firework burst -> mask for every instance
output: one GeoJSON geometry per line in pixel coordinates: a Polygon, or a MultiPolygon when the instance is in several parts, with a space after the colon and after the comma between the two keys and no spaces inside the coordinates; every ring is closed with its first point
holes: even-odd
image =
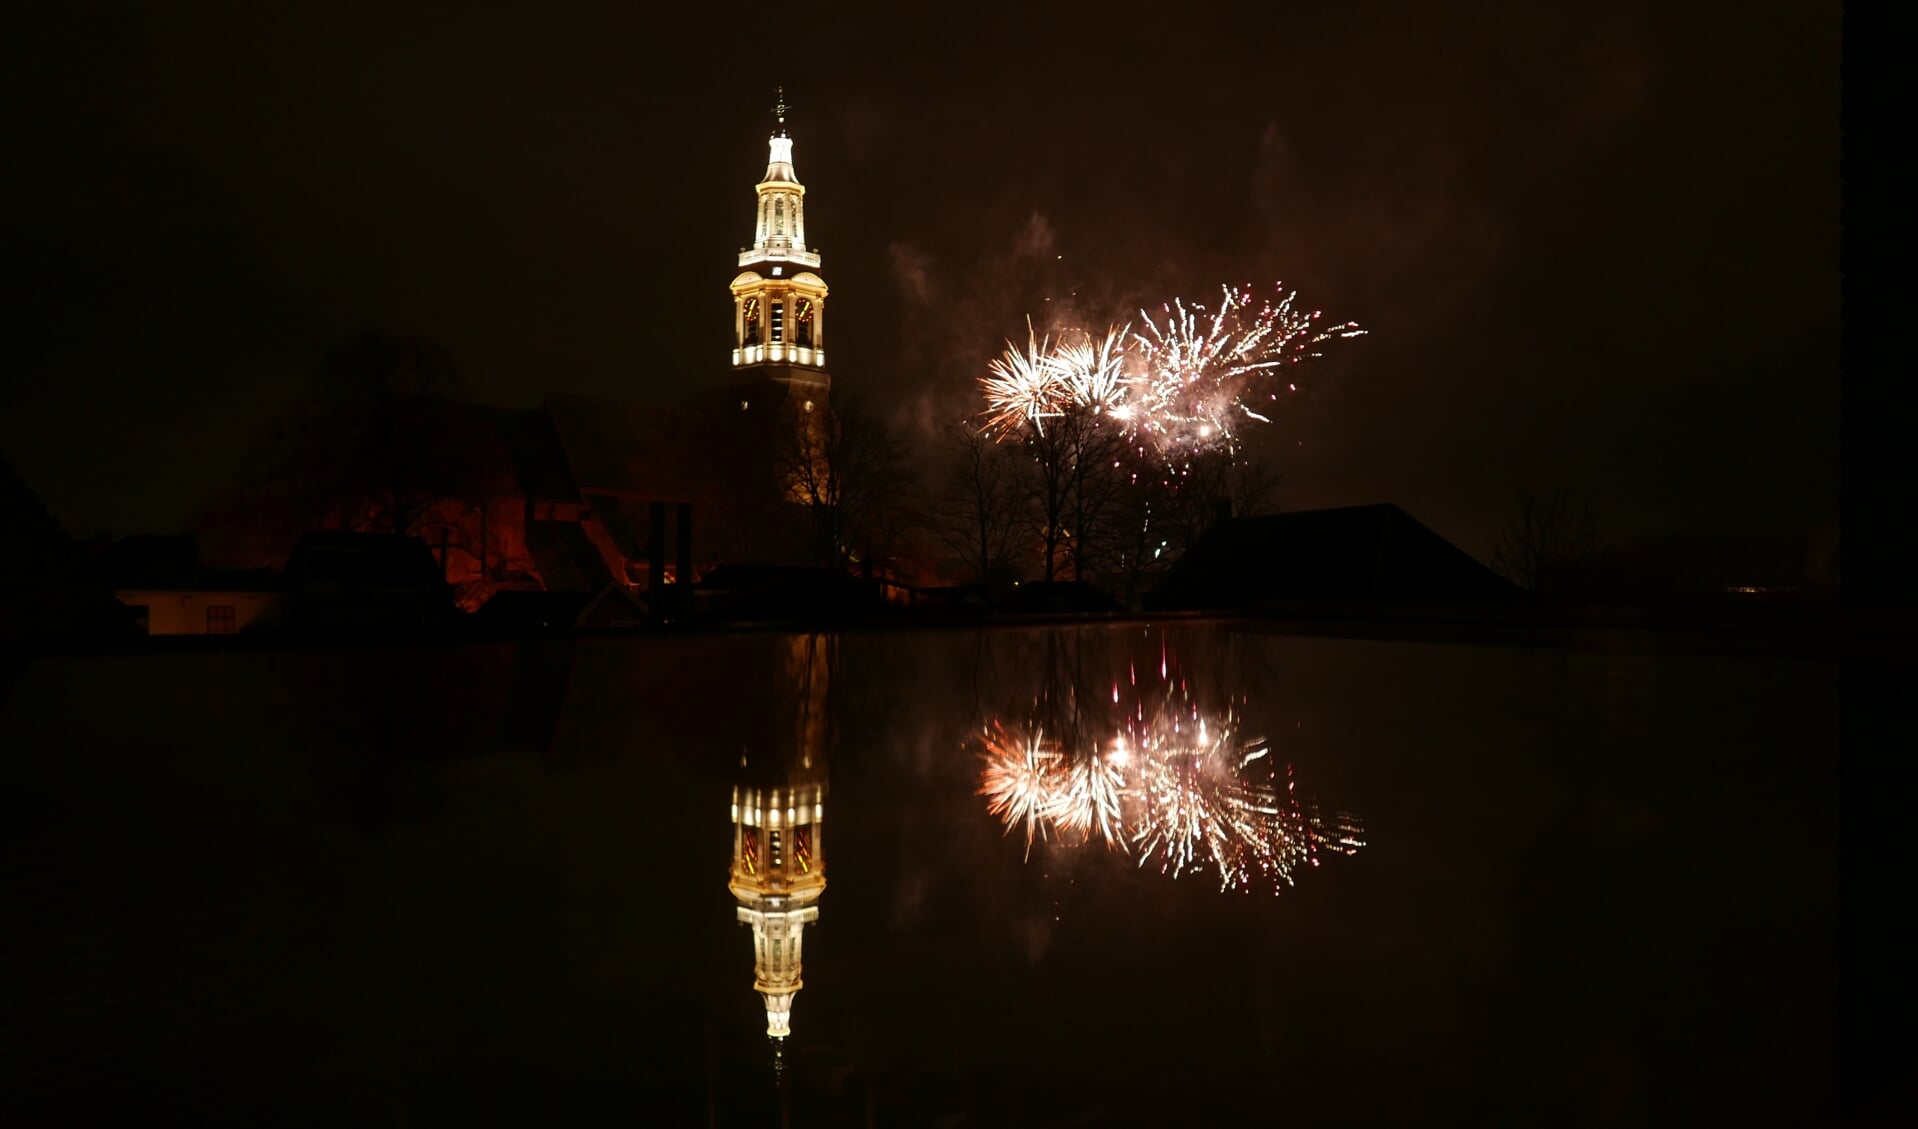
{"type": "Polygon", "coordinates": [[[1315,326],[1321,312],[1304,313],[1296,304],[1296,293],[1287,293],[1276,302],[1257,303],[1251,289],[1224,287],[1217,310],[1175,299],[1165,304],[1159,321],[1141,310],[1142,329],[1131,337],[1131,351],[1138,360],[1131,407],[1136,429],[1154,439],[1166,453],[1209,446],[1237,447],[1237,427],[1245,420],[1270,421],[1254,404],[1278,400],[1278,390],[1270,381],[1277,370],[1320,356],[1318,346],[1331,339],[1359,336],[1365,332],[1352,322],[1327,328],[1315,326]]]}
{"type": "Polygon", "coordinates": [[[1363,335],[1356,323],[1322,327],[1320,311],[1305,312],[1296,304],[1297,293],[1285,293],[1277,301],[1259,302],[1250,289],[1227,286],[1215,310],[1178,299],[1163,304],[1158,320],[1141,310],[1141,330],[1112,326],[1102,339],[1079,331],[1056,343],[1029,328],[1028,345],[1022,349],[1009,341],[979,383],[987,406],[982,418],[985,429],[1003,439],[1019,435],[1027,426],[1043,436],[1048,421],[1078,408],[1109,417],[1135,445],[1155,447],[1168,462],[1177,463],[1184,454],[1207,448],[1238,449],[1238,428],[1247,420],[1271,422],[1263,410],[1280,397],[1275,374],[1283,368],[1320,356],[1319,346],[1330,340],[1363,335]]]}
{"type": "Polygon", "coordinates": [[[1129,328],[1113,327],[1102,340],[1087,334],[1080,334],[1059,344],[1047,358],[1064,402],[1110,415],[1123,422],[1131,417],[1131,405],[1126,401],[1130,386],[1125,374],[1126,363],[1125,342],[1129,328]]]}
{"type": "Polygon", "coordinates": [[[981,378],[980,385],[987,407],[981,423],[985,430],[1003,437],[1017,433],[1028,425],[1043,435],[1046,420],[1060,416],[1069,402],[1069,393],[1057,370],[1054,349],[1049,337],[1039,338],[1029,325],[1029,342],[1024,350],[1008,341],[1002,354],[990,363],[987,376],[981,378]]]}

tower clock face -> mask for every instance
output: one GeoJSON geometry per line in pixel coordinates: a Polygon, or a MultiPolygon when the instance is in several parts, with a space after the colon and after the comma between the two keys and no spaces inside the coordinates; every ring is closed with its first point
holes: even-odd
{"type": "Polygon", "coordinates": [[[800,298],[795,302],[794,313],[796,330],[795,341],[800,346],[810,348],[814,346],[814,308],[811,299],[800,298]]]}

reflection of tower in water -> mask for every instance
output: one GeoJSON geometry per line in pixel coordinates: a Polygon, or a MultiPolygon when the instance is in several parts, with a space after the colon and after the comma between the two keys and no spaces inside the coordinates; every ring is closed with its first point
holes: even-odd
{"type": "Polygon", "coordinates": [[[751,927],[754,946],[754,988],[766,1003],[767,1033],[778,1053],[789,1033],[794,995],[801,989],[804,927],[818,920],[817,903],[826,886],[823,825],[827,754],[830,742],[825,700],[830,687],[830,641],[822,636],[796,636],[784,642],[773,732],[764,750],[747,749],[741,760],[741,780],[732,797],[733,851],[728,886],[738,903],[737,920],[751,927]]]}

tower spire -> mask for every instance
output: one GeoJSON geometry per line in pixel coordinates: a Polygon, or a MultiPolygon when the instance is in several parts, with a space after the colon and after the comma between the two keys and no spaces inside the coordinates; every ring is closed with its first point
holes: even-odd
{"type": "Polygon", "coordinates": [[[752,245],[741,249],[736,263],[740,271],[731,286],[735,304],[735,347],[732,351],[733,370],[758,370],[752,376],[802,384],[821,393],[829,386],[824,347],[823,307],[829,291],[820,275],[820,252],[808,246],[805,212],[805,191],[792,166],[794,142],[786,127],[791,108],[782,86],[777,86],[772,110],[776,129],[769,139],[766,172],[754,189],[757,201],[752,245]]]}

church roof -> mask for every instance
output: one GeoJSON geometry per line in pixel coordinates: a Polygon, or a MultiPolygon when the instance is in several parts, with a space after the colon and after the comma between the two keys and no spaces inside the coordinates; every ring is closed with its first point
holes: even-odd
{"type": "Polygon", "coordinates": [[[1154,608],[1208,610],[1251,606],[1262,600],[1328,600],[1368,602],[1482,603],[1512,599],[1517,591],[1500,576],[1392,504],[1378,504],[1227,520],[1203,536],[1171,569],[1148,603],[1154,608]]]}

